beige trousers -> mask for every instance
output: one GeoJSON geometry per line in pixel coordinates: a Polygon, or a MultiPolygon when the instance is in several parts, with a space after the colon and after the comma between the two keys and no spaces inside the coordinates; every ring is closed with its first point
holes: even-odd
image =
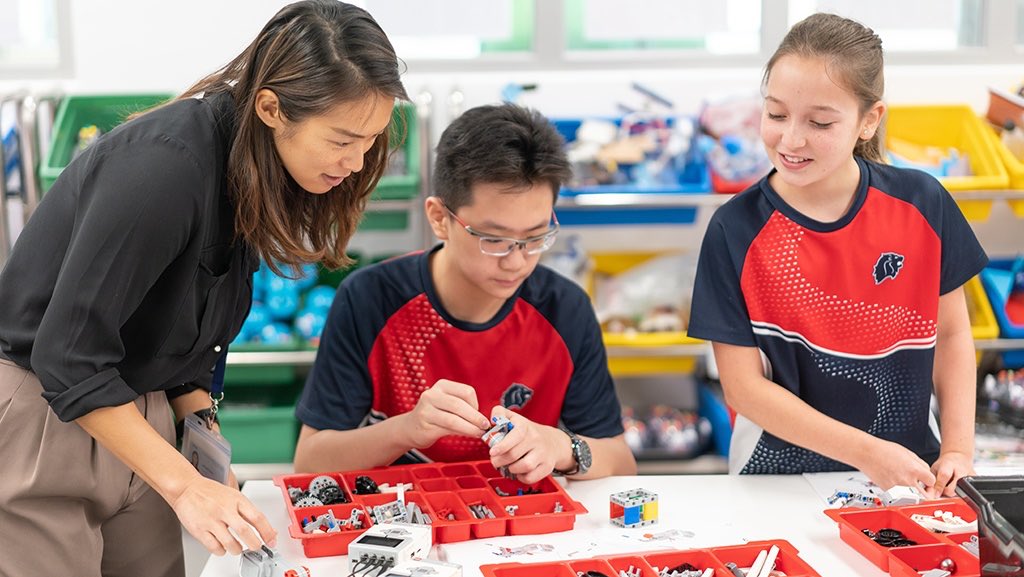
{"type": "MultiPolygon", "coordinates": [[[[36,375],[0,357],[0,577],[50,576],[102,577],[184,577],[184,566],[180,524],[169,505],[139,477],[74,422],[61,423],[41,396],[42,388],[36,375]]],[[[171,443],[174,438],[173,418],[164,392],[154,392],[136,399],[136,404],[149,423],[171,443]]]]}

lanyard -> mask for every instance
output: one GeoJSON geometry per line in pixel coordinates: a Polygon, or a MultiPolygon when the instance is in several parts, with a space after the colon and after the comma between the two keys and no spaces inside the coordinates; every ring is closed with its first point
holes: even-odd
{"type": "Polygon", "coordinates": [[[210,396],[212,404],[211,409],[211,420],[215,418],[218,410],[219,402],[223,400],[224,396],[224,380],[226,365],[227,351],[225,350],[218,360],[213,372],[210,390],[210,396]]]}

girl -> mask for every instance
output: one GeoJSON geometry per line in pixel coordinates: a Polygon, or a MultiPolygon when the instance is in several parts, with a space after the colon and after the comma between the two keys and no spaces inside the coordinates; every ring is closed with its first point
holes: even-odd
{"type": "Polygon", "coordinates": [[[962,285],[987,264],[986,256],[954,201],[936,180],[920,172],[882,165],[881,132],[884,115],[882,42],[869,28],[835,15],[815,14],[792,28],[766,66],[761,136],[775,170],[715,213],[702,245],[689,334],[712,341],[726,399],[737,415],[730,456],[731,472],[776,474],[859,469],[885,490],[895,485],[917,486],[928,495],[953,495],[956,479],[972,473],[975,383],[974,350],[962,285]],[[928,407],[933,386],[941,413],[941,445],[928,407]]]}
{"type": "Polygon", "coordinates": [[[274,543],[275,531],[239,490],[204,478],[174,447],[174,419],[209,411],[211,372],[247,316],[258,259],[292,265],[321,260],[332,268],[345,263],[344,249],[385,166],[390,121],[395,98],[407,99],[393,47],[371,16],[361,9],[332,0],[307,0],[282,8],[241,55],[167,105],[133,119],[101,138],[67,167],[25,227],[0,278],[0,458],[5,472],[0,477],[0,575],[184,575],[179,522],[215,555],[274,543]]]}

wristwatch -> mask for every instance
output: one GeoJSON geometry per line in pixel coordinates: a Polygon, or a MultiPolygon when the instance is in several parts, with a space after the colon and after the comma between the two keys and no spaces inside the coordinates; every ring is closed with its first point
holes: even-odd
{"type": "Polygon", "coordinates": [[[575,475],[584,474],[588,471],[592,464],[592,456],[591,451],[587,442],[574,433],[564,429],[562,430],[569,436],[571,443],[572,455],[576,463],[576,467],[572,470],[566,471],[554,470],[553,472],[563,475],[575,475]]]}

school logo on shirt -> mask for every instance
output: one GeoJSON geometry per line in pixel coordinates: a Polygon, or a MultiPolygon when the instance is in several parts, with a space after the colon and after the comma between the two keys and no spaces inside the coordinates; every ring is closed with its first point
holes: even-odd
{"type": "Polygon", "coordinates": [[[874,267],[873,276],[876,285],[881,283],[888,278],[895,279],[903,266],[904,260],[904,256],[896,253],[887,252],[881,254],[874,267]]]}
{"type": "Polygon", "coordinates": [[[520,383],[512,383],[504,392],[502,396],[502,405],[507,409],[517,408],[521,409],[527,404],[534,394],[533,390],[525,385],[520,383]]]}

